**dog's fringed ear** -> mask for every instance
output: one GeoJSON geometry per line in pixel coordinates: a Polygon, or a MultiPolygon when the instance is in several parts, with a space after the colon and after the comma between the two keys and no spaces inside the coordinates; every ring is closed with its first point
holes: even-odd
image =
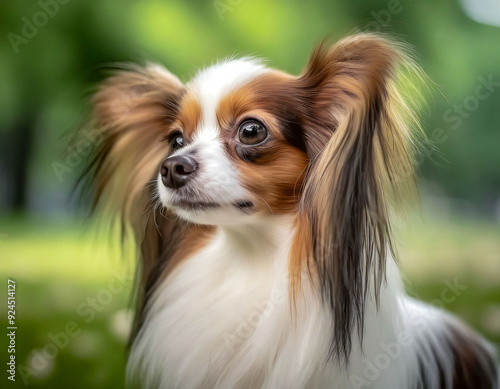
{"type": "Polygon", "coordinates": [[[178,100],[183,87],[180,81],[165,69],[157,65],[151,65],[144,68],[129,66],[129,69],[120,71],[105,81],[94,95],[92,100],[93,112],[93,125],[99,136],[99,147],[90,167],[95,188],[95,206],[99,203],[108,208],[114,213],[118,213],[128,222],[132,222],[137,211],[132,205],[137,196],[143,196],[145,186],[156,177],[162,158],[165,158],[169,147],[161,140],[168,134],[171,122],[176,113],[178,100]]]}
{"type": "Polygon", "coordinates": [[[392,250],[389,219],[389,203],[398,203],[414,184],[412,156],[412,128],[420,129],[415,114],[396,89],[399,71],[418,69],[398,44],[372,34],[360,34],[343,40],[331,47],[322,44],[314,51],[306,68],[298,80],[298,93],[308,112],[305,122],[305,140],[311,161],[302,191],[299,213],[299,226],[292,250],[291,268],[300,269],[305,263],[316,280],[324,301],[333,310],[334,330],[330,356],[348,362],[352,344],[351,335],[356,332],[362,341],[365,301],[369,293],[378,301],[378,292],[385,273],[385,258],[392,250]]]}
{"type": "MultiPolygon", "coordinates": [[[[93,201],[92,208],[99,208],[100,214],[104,213],[120,223],[122,238],[130,232],[140,250],[139,273],[139,293],[146,294],[155,281],[155,277],[162,272],[156,267],[163,266],[159,261],[161,255],[168,247],[169,241],[161,237],[171,235],[177,222],[163,217],[155,217],[155,201],[154,196],[160,163],[167,156],[169,145],[162,140],[169,134],[171,124],[178,108],[178,103],[184,88],[181,82],[163,67],[156,65],[149,65],[145,67],[128,66],[118,71],[102,83],[92,99],[92,118],[91,125],[92,137],[96,143],[93,156],[81,179],[82,187],[81,195],[93,201]]],[[[138,302],[141,306],[141,295],[138,302]]]]}

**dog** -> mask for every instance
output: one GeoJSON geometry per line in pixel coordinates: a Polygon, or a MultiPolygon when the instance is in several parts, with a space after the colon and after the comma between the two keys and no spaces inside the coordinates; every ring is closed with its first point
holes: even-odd
{"type": "Polygon", "coordinates": [[[452,315],[406,296],[391,239],[392,222],[415,192],[414,159],[421,132],[411,83],[424,78],[405,45],[377,34],[356,34],[329,46],[325,41],[316,47],[302,73],[296,77],[267,67],[255,57],[232,58],[203,69],[186,85],[161,65],[125,65],[102,83],[92,98],[93,126],[99,130],[100,143],[84,175],[91,185],[94,208],[119,219],[124,236],[132,236],[138,250],[137,308],[127,369],[128,380],[144,388],[467,388],[482,389],[498,387],[497,365],[493,348],[452,315]]]}

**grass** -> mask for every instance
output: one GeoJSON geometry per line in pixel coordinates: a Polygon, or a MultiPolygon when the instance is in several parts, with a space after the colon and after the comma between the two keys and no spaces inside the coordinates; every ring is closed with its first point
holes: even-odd
{"type": "MultiPolygon", "coordinates": [[[[17,362],[18,370],[15,384],[7,387],[25,387],[23,377],[31,387],[58,388],[123,388],[124,379],[126,335],[130,312],[131,266],[119,259],[119,249],[108,246],[103,235],[91,234],[73,224],[53,223],[33,220],[29,222],[12,220],[0,223],[0,272],[6,293],[7,276],[16,280],[17,362]]],[[[465,287],[454,299],[445,304],[445,308],[458,314],[494,342],[500,342],[500,236],[499,227],[485,222],[454,220],[413,224],[399,235],[401,266],[407,275],[407,283],[410,294],[427,301],[442,301],[442,294],[449,284],[455,282],[465,287]]],[[[6,315],[6,307],[3,303],[0,309],[2,320],[6,315]]],[[[2,351],[8,346],[2,336],[2,351]]]]}
{"type": "MultiPolygon", "coordinates": [[[[125,349],[127,333],[127,320],[130,292],[132,286],[130,266],[118,259],[118,250],[109,247],[103,238],[86,232],[77,226],[58,223],[49,225],[11,221],[8,225],[1,225],[2,239],[0,243],[0,273],[5,280],[8,276],[16,281],[16,320],[18,328],[16,339],[16,358],[18,370],[14,387],[24,387],[26,383],[31,387],[58,388],[115,388],[124,386],[125,349]]],[[[0,309],[2,320],[6,315],[4,303],[0,309]]]]}

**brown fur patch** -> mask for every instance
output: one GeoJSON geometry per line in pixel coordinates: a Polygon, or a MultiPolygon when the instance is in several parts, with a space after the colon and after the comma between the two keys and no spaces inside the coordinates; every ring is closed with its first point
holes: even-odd
{"type": "Polygon", "coordinates": [[[314,272],[314,268],[310,268],[312,264],[311,259],[312,254],[311,250],[313,246],[309,232],[310,229],[309,220],[300,214],[298,214],[294,222],[293,229],[294,233],[290,249],[288,265],[289,287],[291,298],[291,303],[293,311],[295,311],[297,297],[301,290],[302,282],[302,274],[304,273],[304,269],[307,269],[311,279],[314,280],[318,277],[314,272]]]}
{"type": "Polygon", "coordinates": [[[190,226],[176,243],[177,245],[177,249],[169,259],[165,268],[162,272],[161,278],[164,279],[183,261],[199,251],[209,243],[215,232],[215,226],[197,225],[190,225],[190,226]]]}
{"type": "Polygon", "coordinates": [[[179,104],[180,108],[177,116],[177,120],[180,125],[180,128],[189,139],[197,128],[201,120],[202,116],[202,109],[200,104],[195,95],[189,92],[187,92],[182,98],[179,104]]]}
{"type": "Polygon", "coordinates": [[[222,99],[217,110],[218,121],[223,132],[228,151],[237,167],[244,185],[248,190],[256,195],[260,203],[258,207],[261,211],[276,214],[293,212],[297,210],[305,169],[309,160],[300,141],[302,129],[296,112],[300,107],[295,106],[290,96],[295,86],[293,77],[277,72],[273,72],[258,77],[229,94],[222,99]],[[250,118],[257,119],[266,126],[270,134],[269,139],[262,144],[253,146],[238,145],[237,136],[238,127],[243,121],[250,118]],[[295,137],[295,141],[291,139],[291,134],[295,137]]]}
{"type": "Polygon", "coordinates": [[[455,358],[453,377],[453,389],[497,389],[499,382],[497,363],[494,356],[490,350],[488,350],[484,342],[468,329],[450,325],[450,333],[451,337],[450,346],[455,358]]]}
{"type": "Polygon", "coordinates": [[[415,377],[415,382],[412,387],[424,389],[430,387],[444,389],[498,389],[499,379],[497,362],[493,347],[487,344],[469,328],[453,319],[441,322],[442,327],[436,327],[428,336],[439,338],[438,342],[433,341],[429,343],[424,339],[424,343],[418,349],[420,353],[418,362],[419,376],[415,377]]]}

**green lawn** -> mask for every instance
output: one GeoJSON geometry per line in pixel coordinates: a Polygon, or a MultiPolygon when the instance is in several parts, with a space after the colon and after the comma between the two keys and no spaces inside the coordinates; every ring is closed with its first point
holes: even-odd
{"type": "MultiPolygon", "coordinates": [[[[118,248],[109,246],[103,234],[92,234],[77,226],[61,223],[47,223],[40,220],[28,222],[9,221],[0,223],[0,272],[6,296],[6,277],[16,280],[17,360],[18,371],[15,384],[5,387],[23,387],[23,377],[30,386],[50,388],[123,388],[126,337],[130,313],[131,265],[121,260],[118,248]]],[[[427,301],[442,301],[443,291],[451,281],[466,287],[453,300],[443,304],[448,309],[457,313],[494,342],[500,343],[500,234],[498,226],[482,222],[453,221],[417,223],[406,229],[399,235],[401,264],[407,275],[408,285],[411,294],[427,301]]],[[[6,316],[5,303],[0,309],[3,324],[6,316]]],[[[2,337],[2,350],[7,349],[6,339],[2,337]]]]}
{"type": "MultiPolygon", "coordinates": [[[[11,223],[1,226],[2,239],[0,243],[0,273],[3,279],[9,277],[16,281],[16,298],[17,344],[16,357],[18,370],[15,387],[23,387],[25,382],[34,387],[57,388],[118,388],[124,386],[125,349],[128,326],[130,291],[132,286],[130,266],[119,259],[119,250],[110,248],[104,239],[77,227],[62,224],[48,225],[41,223],[11,223]]],[[[2,324],[5,316],[5,304],[1,305],[2,324]]]]}

